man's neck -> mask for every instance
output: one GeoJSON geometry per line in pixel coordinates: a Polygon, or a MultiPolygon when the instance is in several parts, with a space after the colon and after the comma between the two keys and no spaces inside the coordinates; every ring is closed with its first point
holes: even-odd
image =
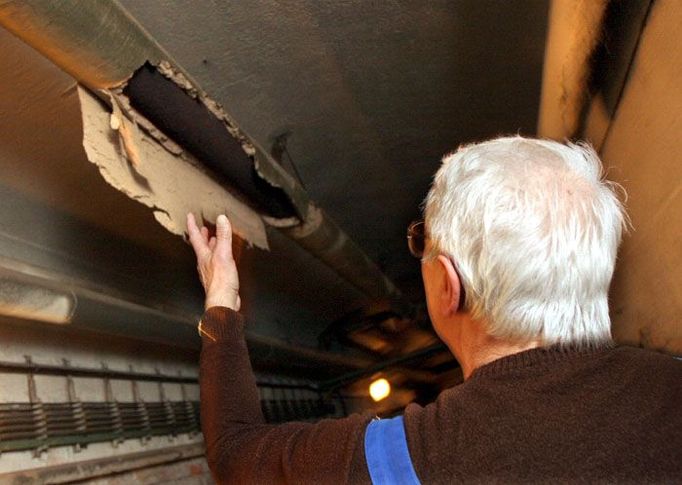
{"type": "Polygon", "coordinates": [[[466,318],[459,322],[453,334],[448,336],[446,343],[456,357],[462,368],[464,379],[468,379],[476,369],[504,357],[535,348],[540,347],[540,341],[535,341],[520,343],[513,343],[495,338],[486,333],[485,328],[482,322],[466,318]]]}

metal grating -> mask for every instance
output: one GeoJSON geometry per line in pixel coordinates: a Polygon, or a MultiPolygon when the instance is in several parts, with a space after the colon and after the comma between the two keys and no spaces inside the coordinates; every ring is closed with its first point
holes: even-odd
{"type": "Polygon", "coordinates": [[[199,432],[199,402],[180,401],[178,402],[132,402],[128,403],[110,402],[36,403],[12,403],[0,404],[0,451],[43,450],[51,447],[69,445],[86,445],[93,442],[110,441],[116,442],[134,438],[144,438],[161,435],[175,435],[183,433],[199,432]]]}
{"type": "MultiPolygon", "coordinates": [[[[32,450],[37,454],[51,447],[70,445],[81,447],[90,443],[111,441],[115,444],[127,439],[138,438],[145,440],[154,436],[174,436],[179,434],[200,432],[200,403],[187,398],[185,384],[198,384],[197,377],[164,375],[159,372],[148,374],[131,371],[114,371],[103,364],[101,369],[73,367],[66,360],[62,366],[36,364],[28,355],[25,363],[0,362],[0,373],[25,375],[28,388],[29,402],[0,403],[0,452],[32,450]],[[43,402],[38,397],[36,375],[63,377],[69,402],[43,402]],[[86,402],[79,400],[75,389],[74,376],[101,379],[104,401],[86,402]],[[111,383],[114,379],[130,383],[133,401],[117,402],[111,383]],[[138,384],[142,382],[155,382],[159,387],[160,401],[146,401],[142,398],[138,384]],[[183,400],[167,400],[163,383],[180,384],[183,400]]],[[[345,415],[345,404],[340,396],[322,393],[316,386],[301,382],[280,382],[258,382],[261,406],[266,422],[275,423],[297,420],[310,420],[345,415]]]]}
{"type": "MultiPolygon", "coordinates": [[[[194,401],[159,402],[84,402],[62,403],[0,403],[0,452],[31,450],[38,452],[52,447],[69,445],[84,446],[90,443],[107,441],[118,442],[129,439],[200,432],[199,402],[194,401]]],[[[334,401],[320,397],[316,399],[293,397],[260,400],[266,423],[277,423],[296,420],[312,420],[338,415],[338,410],[334,401]]],[[[303,391],[292,387],[288,389],[292,393],[303,391]]]]}

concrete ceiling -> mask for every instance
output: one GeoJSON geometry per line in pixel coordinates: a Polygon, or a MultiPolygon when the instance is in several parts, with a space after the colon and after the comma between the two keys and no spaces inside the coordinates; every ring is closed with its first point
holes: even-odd
{"type": "MultiPolygon", "coordinates": [[[[0,29],[0,42],[6,67],[0,73],[0,189],[4,206],[14,208],[0,215],[0,234],[11,238],[24,237],[32,244],[87,265],[98,266],[111,273],[127,272],[127,277],[142,280],[149,278],[154,280],[141,283],[146,292],[160,294],[151,288],[162,288],[168,295],[183,294],[185,299],[179,306],[190,312],[200,312],[201,305],[193,252],[180,238],[169,233],[156,222],[150,210],[108,185],[98,172],[97,167],[87,160],[83,147],[80,109],[73,79],[4,29],[0,29]],[[172,267],[172,277],[153,278],[151,268],[137,269],[130,266],[130,260],[145,261],[131,256],[131,251],[141,254],[154,253],[160,258],[159,266],[172,267]],[[83,249],[96,238],[122,239],[129,248],[105,254],[83,249]],[[16,215],[21,207],[23,216],[22,227],[16,227],[16,215]],[[91,231],[83,229],[82,222],[93,227],[91,231]],[[95,235],[95,230],[101,230],[103,235],[95,235]],[[56,218],[66,221],[58,225],[56,218]]],[[[275,230],[269,234],[270,252],[253,249],[241,250],[240,263],[244,309],[261,333],[315,346],[317,333],[329,322],[358,307],[359,294],[332,271],[275,230]]]]}
{"type": "Polygon", "coordinates": [[[503,133],[535,133],[540,92],[548,3],[544,0],[491,0],[362,2],[358,1],[273,1],[217,2],[206,0],[165,1],[123,0],[122,4],[197,81],[213,97],[223,104],[244,130],[269,151],[276,137],[288,132],[288,152],[308,192],[402,289],[418,298],[421,293],[417,266],[405,251],[404,234],[408,223],[419,216],[419,207],[442,155],[463,143],[503,133]]]}
{"type": "MultiPolygon", "coordinates": [[[[351,1],[241,2],[121,0],[121,4],[260,145],[270,150],[277,136],[288,135],[284,168],[298,172],[307,191],[400,287],[414,302],[421,302],[422,294],[418,264],[407,254],[404,231],[410,220],[419,217],[419,207],[442,155],[464,143],[503,133],[535,134],[540,92],[548,2],[535,0],[509,2],[504,0],[357,2],[351,1]]],[[[28,198],[115,236],[144,251],[154,251],[176,270],[172,281],[150,282],[175,291],[186,287],[194,300],[187,308],[201,307],[190,248],[156,224],[150,211],[108,186],[83,154],[79,113],[74,80],[6,31],[0,29],[0,43],[7,68],[0,71],[0,169],[0,184],[28,198]]],[[[361,295],[325,266],[275,230],[269,234],[272,252],[244,249],[240,265],[245,309],[256,332],[296,344],[315,346],[318,334],[331,322],[358,308],[361,295]]],[[[109,257],[108,265],[118,268],[128,267],[125,253],[109,257]]],[[[433,343],[430,337],[422,335],[424,347],[433,343]]],[[[46,224],[34,219],[28,224],[46,224]]]]}
{"type": "MultiPolygon", "coordinates": [[[[454,1],[258,1],[240,2],[119,0],[137,21],[184,67],[209,95],[221,102],[241,127],[267,149],[283,134],[288,141],[283,166],[298,173],[308,192],[416,303],[423,299],[418,266],[405,251],[404,226],[419,215],[419,205],[442,155],[460,144],[511,131],[534,135],[539,103],[549,1],[464,0],[454,1]]],[[[160,228],[148,210],[107,185],[83,154],[79,111],[72,78],[1,28],[0,45],[4,63],[0,75],[0,197],[6,210],[0,212],[0,253],[7,241],[92,266],[106,253],[107,270],[121,280],[137,278],[139,295],[185,295],[185,309],[200,311],[201,301],[191,250],[179,239],[160,228]],[[108,253],[94,249],[115,240],[108,253]]],[[[679,173],[679,63],[676,54],[679,4],[657,0],[650,21],[637,21],[648,29],[631,63],[631,54],[617,62],[606,56],[602,68],[623,73],[610,114],[591,109],[585,125],[601,127],[599,136],[586,138],[603,141],[602,159],[631,194],[629,206],[636,231],[625,243],[613,291],[615,334],[620,341],[679,352],[680,280],[673,269],[679,267],[679,223],[680,202],[679,173]]],[[[278,232],[269,233],[271,252],[243,249],[240,265],[245,309],[255,333],[287,343],[315,347],[318,334],[333,321],[359,307],[361,295],[320,262],[278,232]]],[[[410,350],[431,346],[433,336],[423,331],[410,350]]],[[[626,6],[620,21],[633,17],[626,6]]],[[[632,33],[637,44],[641,25],[632,33]]],[[[280,366],[282,357],[269,359],[280,366]]],[[[611,2],[615,10],[626,4],[611,2]]],[[[269,354],[269,343],[260,348],[269,354]]]]}

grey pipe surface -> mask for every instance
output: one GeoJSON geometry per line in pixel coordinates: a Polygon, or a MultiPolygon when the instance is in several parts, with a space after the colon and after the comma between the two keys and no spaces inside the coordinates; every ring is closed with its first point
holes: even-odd
{"type": "MultiPolygon", "coordinates": [[[[165,309],[156,301],[135,301],[128,295],[115,288],[108,288],[84,279],[76,279],[22,262],[14,261],[3,256],[0,249],[0,281],[11,282],[25,294],[31,289],[37,295],[67,294],[74,300],[74,310],[68,321],[58,322],[60,326],[97,332],[106,335],[112,335],[181,348],[196,350],[200,349],[200,340],[196,328],[199,316],[165,305],[165,309]]],[[[244,334],[256,370],[268,370],[276,361],[277,367],[296,368],[300,373],[307,370],[312,373],[332,375],[369,367],[377,364],[376,360],[294,345],[278,339],[254,333],[248,330],[244,334]]],[[[12,314],[5,315],[0,305],[0,320],[24,322],[12,314]]],[[[40,316],[32,315],[25,317],[37,322],[41,321],[40,316]]],[[[52,322],[48,318],[41,322],[52,322]]]]}
{"type": "Polygon", "coordinates": [[[305,221],[297,226],[281,228],[282,232],[294,240],[302,247],[316,256],[371,299],[376,300],[391,300],[398,312],[405,312],[406,308],[400,308],[401,295],[399,291],[388,277],[382,273],[376,265],[352,239],[328,216],[320,209],[311,205],[305,221]]]}
{"type": "MultiPolygon", "coordinates": [[[[148,61],[154,64],[166,60],[178,68],[177,64],[117,2],[104,0],[74,0],[66,2],[54,2],[50,0],[0,0],[0,24],[40,52],[83,84],[95,89],[107,89],[123,85],[139,67],[148,61]]],[[[256,155],[252,154],[258,174],[282,187],[305,219],[299,224],[296,219],[281,220],[265,218],[271,225],[279,228],[302,247],[317,257],[372,300],[386,299],[398,304],[398,308],[407,308],[399,291],[389,279],[351,239],[322,211],[307,201],[307,195],[297,182],[283,174],[282,168],[245,135],[243,137],[255,147],[256,155]]],[[[197,92],[203,93],[192,79],[185,74],[197,92]]]]}
{"type": "Polygon", "coordinates": [[[101,89],[111,88],[123,84],[146,60],[155,63],[165,59],[171,61],[170,57],[134,20],[117,2],[108,0],[55,1],[47,0],[0,0],[0,24],[31,46],[82,83],[92,88],[101,89]]]}

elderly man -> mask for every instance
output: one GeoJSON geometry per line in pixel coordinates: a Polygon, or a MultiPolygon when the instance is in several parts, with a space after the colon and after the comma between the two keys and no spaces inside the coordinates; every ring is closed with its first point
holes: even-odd
{"type": "Polygon", "coordinates": [[[217,238],[213,238],[188,215],[188,228],[206,295],[206,311],[198,327],[204,341],[201,357],[201,413],[209,464],[219,482],[250,483],[410,483],[579,481],[672,482],[682,478],[682,363],[668,356],[633,348],[615,348],[611,342],[607,295],[624,223],[624,213],[610,183],[603,181],[601,163],[591,147],[511,136],[463,147],[445,158],[426,200],[424,222],[411,226],[408,238],[412,252],[420,258],[429,314],[435,330],[462,365],[465,383],[445,391],[429,406],[408,405],[402,417],[380,420],[361,415],[315,423],[265,424],[244,340],[237,271],[231,252],[231,229],[224,215],[217,220],[217,238]]]}

